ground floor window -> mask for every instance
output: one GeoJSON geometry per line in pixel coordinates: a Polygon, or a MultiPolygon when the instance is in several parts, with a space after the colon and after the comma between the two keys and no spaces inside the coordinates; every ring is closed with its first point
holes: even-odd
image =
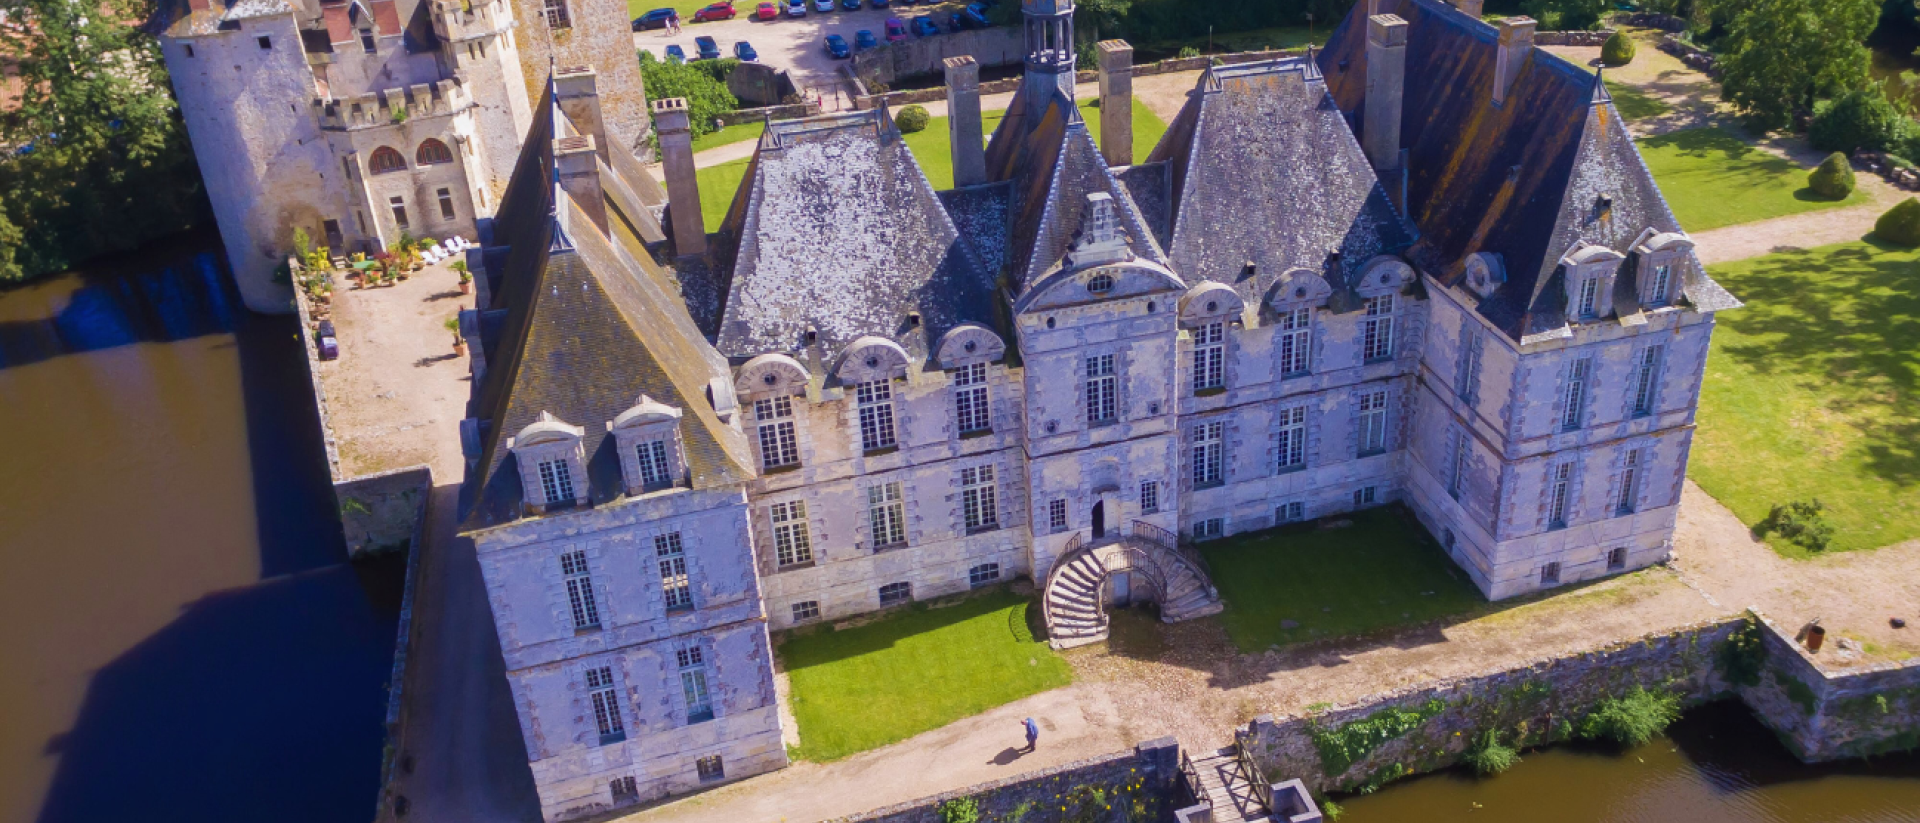
{"type": "Polygon", "coordinates": [[[407,214],[403,198],[399,196],[392,196],[389,201],[392,210],[395,223],[398,228],[405,229],[409,227],[407,214]]]}
{"type": "Polygon", "coordinates": [[[1276,509],[1275,520],[1279,523],[1297,522],[1304,520],[1304,503],[1300,501],[1291,501],[1280,505],[1276,509]]]}
{"type": "Polygon", "coordinates": [[[622,805],[638,801],[636,778],[632,776],[625,776],[610,780],[610,790],[614,804],[622,805]]]}
{"type": "Polygon", "coordinates": [[[882,586],[879,590],[879,602],[882,607],[908,602],[911,598],[911,582],[897,582],[882,586]]]}
{"type": "Polygon", "coordinates": [[[1216,538],[1223,534],[1224,522],[1222,518],[1208,518],[1194,523],[1192,527],[1192,536],[1197,540],[1216,538]]]}
{"type": "Polygon", "coordinates": [[[1626,547],[1618,547],[1611,550],[1608,555],[1607,568],[1614,571],[1624,569],[1627,560],[1628,550],[1626,547]]]}
{"type": "Polygon", "coordinates": [[[1558,584],[1560,580],[1561,564],[1557,561],[1551,561],[1542,566],[1540,574],[1540,582],[1544,585],[1551,585],[1558,584]]]}
{"type": "Polygon", "coordinates": [[[1355,490],[1353,496],[1354,503],[1355,507],[1374,504],[1376,501],[1376,486],[1368,486],[1355,490]]]}
{"type": "Polygon", "coordinates": [[[719,754],[701,758],[696,761],[696,766],[700,781],[710,781],[723,779],[725,775],[723,761],[719,754]]]}
{"type": "Polygon", "coordinates": [[[793,603],[791,607],[793,621],[797,623],[815,620],[820,617],[820,601],[810,600],[793,603]]]}
{"type": "Polygon", "coordinates": [[[996,563],[987,563],[974,566],[969,571],[969,582],[971,587],[977,587],[989,584],[1000,579],[1000,565],[996,563]]]}

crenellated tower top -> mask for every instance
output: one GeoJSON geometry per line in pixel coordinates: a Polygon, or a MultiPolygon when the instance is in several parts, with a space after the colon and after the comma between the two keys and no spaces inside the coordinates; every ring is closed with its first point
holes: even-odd
{"type": "Polygon", "coordinates": [[[1036,122],[1050,101],[1051,95],[1045,92],[1049,87],[1061,89],[1069,101],[1073,100],[1076,65],[1073,22],[1074,0],[1022,0],[1026,54],[1025,60],[1027,101],[1030,122],[1036,122]]]}

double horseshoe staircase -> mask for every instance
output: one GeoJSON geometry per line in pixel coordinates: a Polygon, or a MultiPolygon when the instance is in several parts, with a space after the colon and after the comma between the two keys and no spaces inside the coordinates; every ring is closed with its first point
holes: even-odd
{"type": "Polygon", "coordinates": [[[1182,547],[1174,533],[1138,520],[1123,534],[1114,534],[1087,544],[1080,533],[1075,535],[1049,572],[1044,593],[1046,619],[1051,645],[1058,650],[1105,640],[1109,630],[1103,602],[1106,581],[1118,572],[1130,573],[1135,591],[1146,591],[1159,606],[1162,621],[1170,623],[1221,612],[1223,606],[1216,588],[1212,585],[1202,558],[1190,547],[1182,547]]]}

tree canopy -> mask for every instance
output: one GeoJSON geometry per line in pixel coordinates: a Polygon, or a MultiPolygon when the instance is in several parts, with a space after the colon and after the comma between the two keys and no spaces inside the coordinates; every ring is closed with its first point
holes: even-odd
{"type": "Polygon", "coordinates": [[[715,119],[720,115],[738,109],[739,101],[729,90],[724,79],[740,62],[732,59],[706,60],[689,63],[658,60],[650,52],[640,51],[639,56],[644,86],[650,98],[656,100],[677,97],[687,100],[691,134],[697,138],[713,131],[715,119]]]}
{"type": "Polygon", "coordinates": [[[14,57],[20,96],[15,106],[0,111],[0,283],[65,270],[93,255],[134,248],[149,240],[190,227],[209,214],[200,181],[155,39],[132,24],[150,14],[150,4],[141,0],[106,0],[81,4],[70,0],[0,0],[0,53],[14,57]]]}
{"type": "Polygon", "coordinates": [[[1797,112],[1812,112],[1816,99],[1867,87],[1869,53],[1864,41],[1875,25],[1881,9],[1878,0],[1752,0],[1732,18],[1720,47],[1723,89],[1727,99],[1758,128],[1777,129],[1790,125],[1797,112]]]}

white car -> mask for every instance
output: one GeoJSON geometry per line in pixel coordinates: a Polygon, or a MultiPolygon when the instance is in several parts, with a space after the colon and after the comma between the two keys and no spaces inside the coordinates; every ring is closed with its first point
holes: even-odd
{"type": "Polygon", "coordinates": [[[805,17],[807,12],[806,0],[786,0],[786,12],[791,17],[805,17]]]}
{"type": "Polygon", "coordinates": [[[832,12],[834,8],[833,0],[814,0],[814,6],[816,11],[823,12],[832,12]]]}

